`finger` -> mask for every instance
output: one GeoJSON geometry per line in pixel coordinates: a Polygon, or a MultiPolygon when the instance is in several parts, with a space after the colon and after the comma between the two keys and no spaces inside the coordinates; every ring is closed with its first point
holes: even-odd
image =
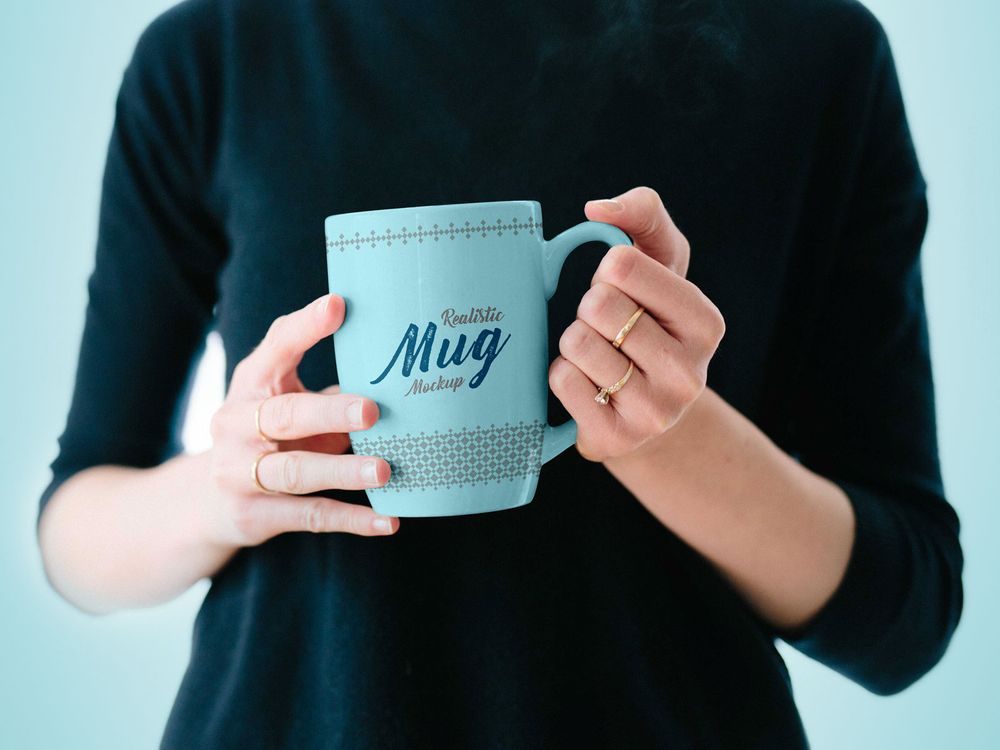
{"type": "Polygon", "coordinates": [[[260,343],[237,367],[240,372],[240,382],[258,389],[270,388],[274,393],[282,390],[279,385],[299,364],[305,352],[321,340],[335,332],[343,322],[345,311],[345,301],[337,294],[326,294],[299,309],[276,318],[260,343]]]}
{"type": "MultiPolygon", "coordinates": [[[[346,433],[336,432],[313,435],[303,438],[284,441],[279,446],[279,450],[301,450],[332,454],[340,454],[348,452],[351,446],[349,437],[346,433]]],[[[336,394],[340,392],[340,384],[332,384],[322,389],[317,393],[328,394],[336,394]]]]}
{"type": "Polygon", "coordinates": [[[627,233],[633,240],[633,244],[650,257],[682,276],[686,276],[690,258],[690,247],[687,239],[680,231],[667,211],[658,193],[650,187],[640,186],[631,189],[613,199],[588,201],[583,208],[588,219],[614,224],[627,233]],[[619,203],[622,208],[615,210],[614,202],[619,203]]]}
{"type": "Polygon", "coordinates": [[[320,497],[303,497],[280,495],[257,495],[249,500],[241,526],[245,533],[252,538],[264,539],[286,532],[305,531],[317,533],[328,532],[344,532],[364,536],[380,536],[395,533],[399,527],[399,518],[379,515],[369,506],[320,497]]]}
{"type": "Polygon", "coordinates": [[[257,480],[268,490],[293,494],[306,494],[327,489],[359,489],[382,486],[388,481],[391,471],[388,462],[379,457],[348,454],[332,455],[302,451],[280,451],[266,454],[257,462],[257,480]]]}
{"type": "Polygon", "coordinates": [[[561,356],[557,356],[549,366],[549,386],[572,418],[576,420],[578,427],[577,449],[583,457],[593,461],[600,460],[605,454],[606,448],[594,442],[594,436],[603,436],[604,446],[619,432],[618,422],[621,418],[616,411],[594,401],[595,388],[591,380],[575,365],[561,356]]]}
{"type": "MultiPolygon", "coordinates": [[[[370,428],[380,416],[377,404],[370,399],[352,394],[327,394],[311,392],[296,393],[284,393],[268,397],[260,405],[259,421],[262,433],[275,440],[287,440],[303,438],[324,433],[343,433],[370,428]]],[[[256,403],[248,401],[247,408],[257,409],[256,403]]],[[[253,424],[252,419],[248,419],[248,424],[253,424]]]]}
{"type": "MultiPolygon", "coordinates": [[[[599,387],[608,387],[617,382],[627,373],[630,362],[626,356],[612,347],[610,343],[586,323],[577,318],[564,332],[559,341],[560,354],[581,370],[594,385],[591,395],[592,401],[599,387]]],[[[635,422],[641,421],[643,405],[650,396],[645,376],[638,370],[634,369],[627,382],[619,392],[612,394],[609,404],[596,404],[605,410],[610,405],[626,419],[635,422]]]]}
{"type": "Polygon", "coordinates": [[[705,342],[714,335],[714,318],[709,315],[715,308],[699,288],[635,248],[627,245],[615,245],[605,254],[592,279],[592,285],[601,282],[615,286],[645,308],[663,328],[684,344],[705,342]]]}
{"type": "MultiPolygon", "coordinates": [[[[635,322],[619,348],[649,379],[654,379],[657,372],[662,371],[665,358],[683,356],[683,347],[650,315],[643,312],[635,322]]],[[[578,318],[589,325],[606,340],[612,341],[637,309],[638,304],[618,288],[603,282],[596,282],[583,296],[577,310],[578,318]]]]}

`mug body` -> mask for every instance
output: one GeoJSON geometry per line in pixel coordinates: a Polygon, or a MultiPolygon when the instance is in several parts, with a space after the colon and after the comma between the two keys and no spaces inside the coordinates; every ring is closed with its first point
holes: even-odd
{"type": "Polygon", "coordinates": [[[366,490],[373,507],[379,513],[401,516],[459,515],[512,508],[530,502],[538,482],[546,423],[548,354],[546,298],[543,285],[541,207],[537,201],[520,200],[436,205],[345,213],[327,217],[325,225],[329,289],[346,299],[346,320],[333,337],[341,392],[365,395],[378,403],[381,417],[371,429],[350,433],[354,453],[386,458],[393,472],[386,486],[366,490]]]}

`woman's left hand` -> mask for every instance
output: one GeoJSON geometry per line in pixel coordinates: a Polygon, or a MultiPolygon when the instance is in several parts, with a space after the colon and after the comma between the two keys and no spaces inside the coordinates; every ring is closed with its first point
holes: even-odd
{"type": "Polygon", "coordinates": [[[588,219],[614,224],[630,235],[636,245],[615,245],[607,251],[578,307],[577,318],[565,331],[559,341],[560,354],[549,368],[549,385],[578,425],[577,449],[587,459],[601,461],[631,452],[674,426],[705,389],[708,365],[724,333],[726,327],[719,309],[686,277],[690,256],[689,243],[672,221],[655,189],[640,185],[618,196],[619,210],[609,201],[589,201],[584,208],[588,219]],[[603,405],[594,400],[599,388],[613,385],[625,375],[631,359],[635,369],[626,384],[603,405]],[[640,305],[645,308],[618,350],[610,343],[640,305]]]}

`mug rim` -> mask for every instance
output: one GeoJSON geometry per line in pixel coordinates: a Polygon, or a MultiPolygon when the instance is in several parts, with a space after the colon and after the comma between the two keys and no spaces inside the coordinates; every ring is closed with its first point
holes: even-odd
{"type": "Polygon", "coordinates": [[[419,211],[425,211],[433,213],[449,210],[518,205],[532,205],[540,212],[541,206],[539,201],[528,199],[513,199],[511,200],[487,201],[410,206],[365,210],[332,214],[326,216],[325,220],[353,217],[357,217],[419,211]]]}

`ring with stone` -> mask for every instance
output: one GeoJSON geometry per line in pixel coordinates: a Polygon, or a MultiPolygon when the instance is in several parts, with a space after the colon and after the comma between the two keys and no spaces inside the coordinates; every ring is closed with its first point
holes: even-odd
{"type": "Polygon", "coordinates": [[[611,386],[601,388],[595,396],[594,400],[603,405],[609,403],[611,395],[621,390],[631,377],[634,370],[634,363],[630,359],[627,371],[622,378],[611,386]]]}

